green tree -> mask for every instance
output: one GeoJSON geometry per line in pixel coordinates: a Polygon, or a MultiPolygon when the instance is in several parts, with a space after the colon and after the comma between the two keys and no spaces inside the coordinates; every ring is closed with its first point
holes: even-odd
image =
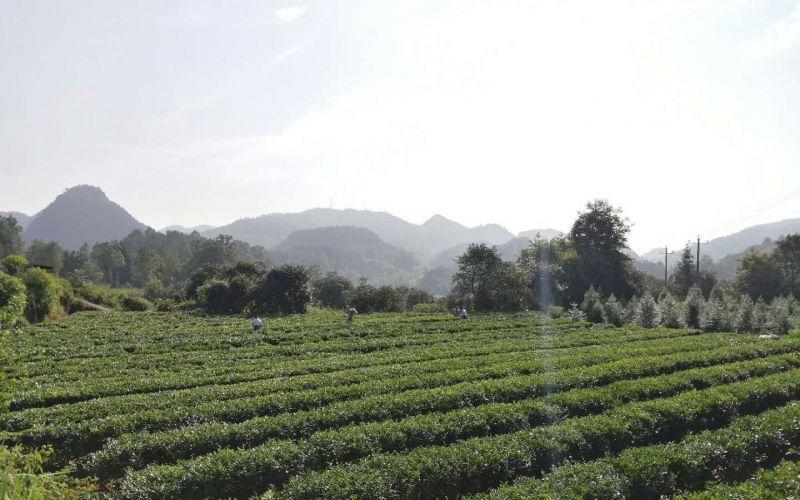
{"type": "Polygon", "coordinates": [[[31,263],[35,265],[45,265],[53,267],[55,274],[59,274],[62,268],[64,260],[64,251],[57,242],[52,241],[46,243],[40,240],[34,240],[29,246],[26,252],[26,256],[31,263]]]}
{"type": "Polygon", "coordinates": [[[550,241],[539,239],[533,241],[529,247],[523,249],[517,261],[517,266],[525,278],[528,290],[528,298],[535,309],[541,312],[547,311],[550,306],[563,304],[566,286],[564,268],[561,264],[561,258],[566,255],[569,259],[577,255],[564,239],[558,238],[550,241]]]}
{"type": "Polygon", "coordinates": [[[102,271],[104,279],[107,283],[114,285],[118,285],[120,275],[127,262],[121,244],[115,240],[111,242],[105,242],[94,245],[91,251],[91,259],[98,267],[102,271]]]}
{"type": "Polygon", "coordinates": [[[29,266],[29,262],[26,257],[19,255],[8,255],[0,261],[0,271],[4,272],[12,276],[19,277],[29,266]]]}
{"type": "Polygon", "coordinates": [[[376,288],[368,283],[367,279],[362,277],[359,281],[359,283],[352,292],[348,295],[347,299],[351,307],[353,307],[360,313],[378,312],[375,308],[375,298],[376,288]]]}
{"type": "Polygon", "coordinates": [[[800,297],[800,234],[794,234],[778,239],[774,253],[775,258],[782,271],[785,285],[785,290],[797,297],[800,297]]]}
{"type": "Polygon", "coordinates": [[[659,308],[653,296],[648,292],[646,292],[639,301],[635,314],[635,323],[639,326],[646,328],[653,328],[659,325],[661,321],[659,308]]]}
{"type": "Polygon", "coordinates": [[[466,251],[456,260],[458,268],[453,278],[452,294],[459,297],[461,301],[471,303],[473,308],[478,311],[484,311],[493,309],[493,296],[498,284],[503,262],[496,247],[483,243],[477,244],[473,243],[469,245],[466,251]]]}
{"type": "Polygon", "coordinates": [[[522,310],[530,305],[530,296],[527,277],[521,269],[513,263],[507,262],[502,262],[498,274],[496,284],[493,291],[492,306],[494,310],[505,311],[509,312],[522,310]]]}
{"type": "Polygon", "coordinates": [[[682,252],[681,257],[676,266],[669,279],[669,286],[671,293],[681,300],[685,299],[690,287],[696,284],[696,268],[693,255],[688,246],[682,252]]]}
{"type": "Polygon", "coordinates": [[[738,333],[746,333],[755,332],[755,307],[751,298],[747,295],[742,295],[740,299],[737,314],[734,323],[734,330],[738,333]]]}
{"type": "Polygon", "coordinates": [[[746,293],[753,299],[761,297],[768,301],[781,294],[782,290],[783,275],[778,261],[773,255],[757,251],[753,251],[747,254],[741,262],[734,279],[735,288],[741,293],[746,293]]]}
{"type": "Polygon", "coordinates": [[[310,275],[308,270],[305,266],[294,264],[285,264],[270,270],[264,279],[256,285],[252,295],[252,304],[253,312],[258,313],[282,314],[305,313],[311,299],[310,288],[310,275]]]}
{"type": "Polygon", "coordinates": [[[404,311],[410,311],[418,304],[429,304],[434,302],[434,296],[430,293],[424,290],[416,288],[410,288],[400,287],[398,289],[404,297],[404,311]]]}
{"type": "Polygon", "coordinates": [[[346,307],[346,296],[353,288],[352,282],[346,278],[334,272],[329,272],[324,276],[313,281],[312,286],[312,292],[314,300],[319,306],[338,309],[342,309],[346,307]]]}
{"type": "Polygon", "coordinates": [[[636,291],[634,283],[634,271],[630,259],[625,253],[630,225],[619,208],[614,207],[605,200],[596,200],[586,205],[586,210],[580,213],[573,225],[568,237],[574,247],[577,258],[575,263],[569,267],[568,287],[569,291],[567,300],[580,300],[587,289],[593,284],[597,285],[607,292],[623,298],[631,297],[636,291]]]}
{"type": "Polygon", "coordinates": [[[189,269],[198,269],[205,266],[212,265],[223,265],[231,263],[236,260],[236,251],[232,236],[226,235],[219,235],[214,240],[202,239],[193,241],[191,245],[191,256],[188,262],[189,269]]]}
{"type": "Polygon", "coordinates": [[[25,310],[27,297],[25,286],[22,280],[14,276],[0,272],[0,330],[6,330],[12,328],[23,315],[25,310]]]}
{"type": "Polygon", "coordinates": [[[228,285],[226,281],[219,279],[213,278],[203,283],[197,290],[198,303],[204,310],[213,314],[229,314],[232,312],[228,302],[228,285]]]}
{"type": "Polygon", "coordinates": [[[16,254],[22,254],[24,249],[24,244],[22,238],[22,228],[13,216],[8,216],[4,217],[0,216],[0,259],[9,255],[16,254]]]}

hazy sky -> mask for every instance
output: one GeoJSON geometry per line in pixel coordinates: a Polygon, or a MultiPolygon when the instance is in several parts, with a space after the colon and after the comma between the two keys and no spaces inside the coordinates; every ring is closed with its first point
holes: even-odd
{"type": "Polygon", "coordinates": [[[540,226],[567,229],[586,200],[603,196],[622,208],[634,224],[630,242],[637,252],[667,243],[676,247],[699,232],[711,238],[748,225],[800,215],[800,3],[796,1],[730,0],[674,1],[467,1],[463,0],[270,2],[266,1],[0,1],[0,209],[36,212],[69,185],[96,184],[143,222],[153,226],[227,223],[240,217],[330,205],[388,211],[418,224],[436,212],[468,225],[497,221],[515,232],[540,226]]]}

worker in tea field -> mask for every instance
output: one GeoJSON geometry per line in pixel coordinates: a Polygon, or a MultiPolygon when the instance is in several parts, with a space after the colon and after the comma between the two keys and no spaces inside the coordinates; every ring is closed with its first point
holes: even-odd
{"type": "Polygon", "coordinates": [[[261,329],[262,325],[262,321],[258,316],[253,319],[252,323],[253,331],[257,331],[261,329]]]}
{"type": "Polygon", "coordinates": [[[459,315],[460,319],[464,320],[468,319],[468,315],[465,307],[462,306],[461,310],[459,315]]]}
{"type": "Polygon", "coordinates": [[[358,314],[357,310],[353,307],[352,307],[348,309],[347,316],[347,323],[352,323],[353,321],[353,315],[358,314]]]}

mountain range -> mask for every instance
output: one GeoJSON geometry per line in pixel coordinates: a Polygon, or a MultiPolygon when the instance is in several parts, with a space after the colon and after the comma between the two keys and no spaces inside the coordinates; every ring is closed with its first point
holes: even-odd
{"type": "MultiPolygon", "coordinates": [[[[192,227],[168,226],[161,231],[198,232],[207,237],[225,234],[253,245],[260,245],[268,249],[275,262],[294,261],[318,265],[324,270],[336,270],[350,277],[366,276],[380,280],[416,280],[425,270],[442,269],[441,275],[453,268],[453,262],[471,242],[483,242],[498,246],[505,259],[514,260],[522,249],[534,238],[551,238],[562,235],[561,231],[549,228],[526,231],[515,235],[497,223],[468,227],[436,214],[422,224],[414,224],[388,213],[363,210],[316,208],[296,213],[273,213],[251,218],[243,218],[221,227],[201,226],[192,227]]],[[[81,185],[66,190],[44,209],[32,216],[18,212],[0,212],[13,215],[24,229],[23,236],[26,241],[37,239],[56,242],[68,249],[78,249],[81,245],[123,238],[135,229],[145,229],[145,225],[112,200],[98,187],[81,185]]],[[[765,238],[775,240],[785,234],[800,233],[800,219],[790,219],[772,223],[753,226],[727,236],[715,239],[702,247],[702,255],[719,262],[727,275],[728,261],[753,246],[763,245],[765,238]]],[[[658,248],[637,258],[642,261],[664,262],[658,248]]]]}

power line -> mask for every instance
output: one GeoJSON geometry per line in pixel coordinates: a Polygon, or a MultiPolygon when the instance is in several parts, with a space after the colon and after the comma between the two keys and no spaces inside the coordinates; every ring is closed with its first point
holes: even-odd
{"type": "Polygon", "coordinates": [[[709,231],[706,233],[718,236],[724,236],[730,229],[767,212],[786,202],[799,195],[800,195],[800,188],[799,188],[789,193],[771,201],[743,217],[735,220],[723,226],[718,226],[719,230],[709,231]]]}

